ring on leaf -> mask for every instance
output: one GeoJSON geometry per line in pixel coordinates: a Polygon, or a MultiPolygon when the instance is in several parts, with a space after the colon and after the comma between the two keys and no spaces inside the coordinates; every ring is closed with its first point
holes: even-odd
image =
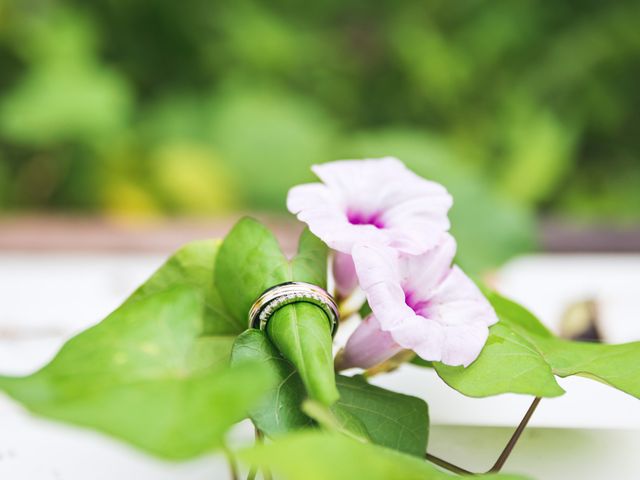
{"type": "Polygon", "coordinates": [[[320,287],[306,282],[286,282],[281,284],[271,287],[261,294],[253,304],[249,312],[249,328],[254,328],[262,330],[266,330],[268,322],[273,313],[284,306],[299,302],[303,302],[310,303],[317,306],[323,310],[327,317],[330,327],[332,336],[334,336],[337,330],[339,317],[339,313],[337,305],[334,299],[327,291],[320,287]]]}

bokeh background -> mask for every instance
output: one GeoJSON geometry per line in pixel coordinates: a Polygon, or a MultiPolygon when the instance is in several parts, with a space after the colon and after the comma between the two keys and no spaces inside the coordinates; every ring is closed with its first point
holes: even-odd
{"type": "Polygon", "coordinates": [[[640,223],[640,3],[632,0],[605,2],[591,0],[554,2],[493,0],[373,2],[350,0],[299,3],[287,0],[215,2],[209,0],[157,1],[0,0],[0,211],[7,216],[36,212],[140,218],[174,216],[219,216],[241,211],[284,211],[285,193],[291,185],[311,180],[310,164],[334,159],[397,155],[419,173],[444,183],[456,197],[452,219],[465,266],[475,271],[498,263],[512,255],[535,248],[539,217],[590,225],[630,226],[640,223]]]}

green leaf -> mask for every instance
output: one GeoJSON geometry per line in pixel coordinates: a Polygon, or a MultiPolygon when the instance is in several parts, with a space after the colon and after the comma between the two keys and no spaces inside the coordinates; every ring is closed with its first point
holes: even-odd
{"type": "MultiPolygon", "coordinates": [[[[297,256],[290,262],[282,253],[274,236],[267,228],[253,219],[246,218],[238,222],[222,243],[216,266],[215,283],[229,309],[238,321],[246,321],[251,305],[266,289],[278,284],[291,281],[306,281],[322,286],[326,286],[327,257],[328,249],[308,231],[302,233],[297,256]]],[[[309,303],[300,302],[280,308],[272,315],[268,327],[268,334],[284,356],[296,366],[310,397],[328,405],[334,403],[338,397],[333,370],[331,332],[326,314],[319,308],[309,303]]]]}
{"type": "Polygon", "coordinates": [[[302,405],[302,409],[305,414],[317,421],[320,426],[332,432],[336,432],[362,442],[370,441],[370,437],[366,428],[360,420],[336,403],[331,409],[313,400],[305,400],[302,405]]]}
{"type": "Polygon", "coordinates": [[[360,376],[355,377],[337,376],[337,382],[341,397],[338,405],[361,420],[365,426],[373,442],[406,453],[422,457],[426,451],[429,429],[429,417],[427,404],[421,399],[391,391],[369,384],[360,376]]]}
{"type": "Polygon", "coordinates": [[[293,273],[293,278],[297,281],[302,281],[320,286],[326,289],[327,283],[327,272],[328,268],[327,264],[328,248],[319,238],[312,234],[308,228],[301,233],[297,254],[292,261],[293,273]]]}
{"type": "Polygon", "coordinates": [[[489,293],[488,296],[501,321],[490,328],[490,333],[487,343],[477,360],[468,367],[452,367],[439,363],[435,364],[436,371],[447,384],[466,395],[476,397],[482,397],[511,392],[547,397],[557,396],[565,393],[554,378],[578,375],[596,379],[640,399],[640,342],[612,345],[567,341],[554,336],[526,309],[496,293],[489,293]]]}
{"type": "Polygon", "coordinates": [[[214,285],[214,268],[217,254],[221,240],[202,240],[192,242],[180,249],[171,256],[158,271],[153,274],[148,280],[133,293],[129,300],[140,299],[174,287],[178,285],[185,285],[200,293],[204,300],[203,305],[204,333],[220,335],[237,335],[246,329],[246,322],[241,322],[228,312],[218,290],[214,285]]]}
{"type": "Polygon", "coordinates": [[[282,252],[274,235],[262,224],[252,218],[242,218],[233,228],[223,241],[216,261],[215,274],[215,285],[230,312],[238,322],[243,321],[246,326],[248,322],[248,313],[253,303],[266,289],[277,284],[293,280],[291,267],[287,259],[282,252]]]}
{"type": "MultiPolygon", "coordinates": [[[[366,429],[368,437],[375,443],[421,457],[426,450],[429,425],[428,409],[426,403],[421,399],[401,394],[368,384],[363,377],[349,377],[338,375],[336,381],[340,395],[338,402],[332,406],[332,411],[344,424],[347,415],[357,418],[366,429]]],[[[300,378],[293,366],[285,360],[262,332],[254,330],[246,332],[238,337],[232,353],[232,363],[249,360],[258,361],[270,364],[277,373],[278,379],[277,385],[266,395],[258,406],[251,411],[251,417],[257,427],[270,436],[277,436],[290,431],[311,426],[311,420],[302,412],[301,407],[305,394],[300,378]]]]}
{"type": "Polygon", "coordinates": [[[250,416],[256,427],[270,436],[276,436],[297,429],[312,426],[314,422],[302,412],[300,407],[306,396],[305,388],[300,377],[291,363],[285,359],[281,355],[269,340],[263,331],[252,329],[246,331],[237,338],[232,350],[231,359],[232,365],[250,361],[260,362],[271,367],[277,376],[277,380],[269,391],[250,412],[250,416]]]}
{"type": "Polygon", "coordinates": [[[35,413],[105,432],[157,455],[169,458],[189,458],[220,446],[227,428],[246,416],[248,410],[270,386],[274,378],[270,369],[261,364],[243,365],[230,369],[228,365],[230,350],[236,335],[221,333],[206,336],[205,331],[227,332],[237,328],[228,322],[228,316],[215,314],[224,311],[216,296],[205,293],[210,287],[217,244],[209,241],[190,244],[179,251],[119,308],[100,323],[68,341],[50,363],[35,374],[20,378],[0,377],[0,388],[35,413]]]}
{"type": "MultiPolygon", "coordinates": [[[[240,452],[239,457],[242,461],[268,469],[288,480],[351,480],[356,479],[379,480],[435,480],[460,478],[456,475],[443,472],[424,460],[379,446],[361,442],[335,433],[309,432],[293,433],[268,444],[263,444],[240,452]]],[[[477,476],[484,479],[521,480],[526,477],[504,474],[477,476]]]]}

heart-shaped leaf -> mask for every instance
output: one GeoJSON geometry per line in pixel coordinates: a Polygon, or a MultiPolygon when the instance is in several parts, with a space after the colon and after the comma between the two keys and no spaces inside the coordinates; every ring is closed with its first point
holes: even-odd
{"type": "MultiPolygon", "coordinates": [[[[349,377],[337,375],[336,381],[341,398],[330,408],[346,429],[347,415],[355,418],[365,427],[368,437],[375,443],[418,456],[423,456],[426,449],[429,425],[428,407],[423,400],[383,389],[369,384],[361,377],[349,377]]],[[[233,348],[232,363],[250,360],[262,362],[271,365],[279,379],[276,385],[251,412],[251,417],[257,427],[270,436],[277,436],[290,431],[308,427],[313,423],[302,411],[301,406],[306,396],[299,376],[293,366],[281,356],[263,332],[253,330],[246,332],[239,336],[233,348]]]]}
{"type": "Polygon", "coordinates": [[[640,399],[640,342],[612,345],[569,341],[557,338],[546,329],[535,316],[519,305],[495,293],[489,292],[487,295],[501,320],[490,329],[488,341],[477,360],[468,367],[451,367],[438,363],[434,364],[437,372],[447,384],[466,395],[476,397],[484,397],[508,392],[528,394],[545,397],[557,396],[565,393],[554,378],[578,375],[596,379],[640,399]]]}
{"type": "Polygon", "coordinates": [[[217,243],[212,240],[188,245],[179,251],[119,308],[100,323],[68,341],[49,364],[35,374],[20,378],[0,377],[0,388],[35,413],[103,431],[157,455],[170,458],[189,458],[219,446],[227,429],[246,416],[248,410],[272,384],[271,369],[261,364],[243,365],[230,369],[228,363],[231,347],[239,328],[225,310],[216,293],[211,291],[217,243]]]}
{"type": "Polygon", "coordinates": [[[323,428],[329,431],[339,433],[345,435],[362,442],[372,441],[365,426],[360,420],[338,404],[334,405],[330,408],[315,401],[311,400],[305,400],[302,405],[302,411],[317,422],[323,428]]]}
{"type": "MultiPolygon", "coordinates": [[[[245,218],[238,222],[224,240],[216,264],[215,282],[229,310],[238,322],[248,322],[247,315],[254,301],[267,289],[275,285],[291,281],[304,281],[325,287],[328,249],[308,231],[302,233],[297,254],[291,262],[283,255],[273,234],[256,220],[245,218]]],[[[330,328],[326,314],[319,308],[309,303],[300,302],[279,308],[272,316],[268,326],[268,333],[278,348],[300,371],[302,381],[311,397],[327,405],[334,403],[338,397],[333,371],[330,328]]]]}
{"type": "MultiPolygon", "coordinates": [[[[290,434],[271,443],[259,445],[241,452],[238,457],[246,462],[272,471],[289,480],[351,480],[356,479],[379,480],[442,480],[460,478],[459,476],[443,472],[424,460],[373,444],[360,442],[346,436],[332,433],[313,431],[307,431],[290,434]]],[[[483,480],[523,480],[527,477],[504,474],[477,475],[483,480]]]]}

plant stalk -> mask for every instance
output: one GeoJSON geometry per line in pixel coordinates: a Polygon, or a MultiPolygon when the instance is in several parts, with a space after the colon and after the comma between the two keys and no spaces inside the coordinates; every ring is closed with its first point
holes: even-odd
{"type": "MultiPolygon", "coordinates": [[[[500,471],[508,459],[526,427],[541,400],[541,397],[535,397],[535,398],[509,440],[495,463],[486,473],[496,473],[500,471]]],[[[462,475],[479,475],[484,474],[471,472],[440,458],[430,454],[427,452],[424,457],[429,461],[449,471],[462,475]]]]}
{"type": "Polygon", "coordinates": [[[224,449],[225,456],[226,456],[230,471],[230,476],[231,480],[239,480],[238,472],[238,468],[234,457],[230,449],[225,446],[224,449]]]}

